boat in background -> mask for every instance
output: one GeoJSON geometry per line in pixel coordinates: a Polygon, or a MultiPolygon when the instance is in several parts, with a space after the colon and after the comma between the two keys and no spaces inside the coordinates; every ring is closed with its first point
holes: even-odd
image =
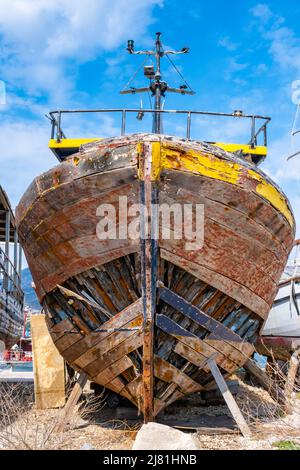
{"type": "Polygon", "coordinates": [[[299,254],[300,244],[300,240],[297,240],[291,257],[287,264],[279,284],[278,292],[276,296],[271,310],[262,331],[262,336],[271,336],[295,338],[300,338],[300,259],[299,254]]]}
{"type": "Polygon", "coordinates": [[[300,240],[297,240],[294,245],[289,261],[288,261],[278,286],[278,291],[272,307],[264,325],[260,335],[257,340],[256,349],[261,354],[272,358],[273,355],[278,360],[288,361],[293,352],[300,348],[300,258],[299,254],[300,246],[300,240]]]}
{"type": "MultiPolygon", "coordinates": [[[[135,52],[133,41],[128,41],[128,52],[148,55],[154,58],[156,66],[144,66],[144,74],[149,80],[149,86],[138,89],[131,86],[122,93],[150,93],[154,98],[154,109],[60,110],[51,112],[52,132],[49,146],[61,163],[35,179],[24,194],[17,208],[18,231],[53,341],[67,363],[96,383],[132,401],[144,414],[145,421],[151,421],[166,406],[188,394],[208,390],[216,384],[209,363],[213,361],[225,378],[244,365],[253,354],[256,337],[273,303],[279,281],[294,241],[295,221],[288,200],[274,182],[256,166],[267,155],[267,128],[270,118],[236,111],[230,114],[163,109],[162,98],[168,92],[193,94],[186,82],[178,88],[169,87],[161,75],[161,59],[177,52],[164,50],[158,32],[154,50],[135,52]],[[119,113],[122,121],[120,136],[111,138],[69,139],[62,130],[62,116],[81,113],[89,115],[119,113]],[[191,121],[204,115],[219,119],[223,118],[248,121],[250,125],[248,140],[245,144],[215,143],[192,140],[191,121]],[[156,208],[174,204],[182,210],[185,206],[204,207],[204,237],[199,247],[197,231],[180,233],[174,217],[165,218],[158,215],[156,208]],[[173,117],[180,115],[187,117],[185,138],[163,134],[163,116],[173,117]],[[144,115],[153,117],[152,133],[126,134],[128,115],[136,114],[139,122],[144,115]],[[118,229],[119,237],[113,229],[105,238],[99,237],[98,224],[105,219],[99,208],[108,210],[108,225],[118,229]],[[140,232],[136,237],[128,235],[128,229],[136,218],[127,208],[141,207],[138,217],[140,232]],[[127,199],[126,207],[120,207],[120,198],[127,199]]],[[[188,49],[184,48],[178,53],[186,53],[188,49]]]]}
{"type": "Polygon", "coordinates": [[[23,324],[23,300],[24,296],[21,286],[21,267],[22,253],[18,238],[16,227],[15,218],[5,191],[0,187],[0,340],[4,343],[6,350],[18,342],[22,334],[23,324]]]}

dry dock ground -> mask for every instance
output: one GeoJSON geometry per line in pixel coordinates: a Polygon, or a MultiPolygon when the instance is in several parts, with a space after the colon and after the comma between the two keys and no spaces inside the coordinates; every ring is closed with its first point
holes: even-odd
{"type": "MultiPolygon", "coordinates": [[[[0,449],[105,449],[109,450],[120,449],[131,449],[134,439],[142,421],[138,419],[128,421],[117,417],[121,415],[114,410],[109,410],[105,403],[105,396],[96,402],[91,393],[87,392],[81,405],[75,409],[63,432],[58,433],[56,429],[61,417],[61,410],[37,410],[34,405],[32,385],[12,384],[1,384],[0,429],[0,449]]],[[[230,430],[230,434],[212,435],[202,434],[200,430],[196,433],[200,448],[204,450],[226,450],[259,449],[287,450],[300,449],[300,397],[297,393],[293,398],[293,413],[287,416],[277,403],[262,389],[245,383],[239,380],[239,391],[236,398],[238,403],[252,430],[252,438],[244,438],[235,431],[230,430]]],[[[199,406],[199,401],[196,396],[191,396],[186,403],[176,403],[168,409],[163,418],[167,423],[176,420],[184,423],[210,420],[229,420],[229,412],[225,405],[211,406],[199,406]]]]}

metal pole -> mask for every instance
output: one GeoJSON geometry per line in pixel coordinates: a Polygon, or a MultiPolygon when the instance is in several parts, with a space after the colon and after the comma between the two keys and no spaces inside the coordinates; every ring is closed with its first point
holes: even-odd
{"type": "Polygon", "coordinates": [[[188,112],[187,123],[187,140],[190,140],[191,123],[191,114],[192,113],[188,112]]]}
{"type": "Polygon", "coordinates": [[[61,112],[58,113],[57,126],[57,142],[59,143],[61,140],[61,112]]]}
{"type": "Polygon", "coordinates": [[[122,120],[121,135],[124,136],[125,134],[126,118],[126,110],[122,110],[122,120]]]}
{"type": "MultiPolygon", "coordinates": [[[[161,43],[160,39],[161,33],[157,32],[159,33],[156,33],[157,38],[156,41],[156,65],[155,82],[156,80],[155,87],[156,85],[155,92],[155,110],[160,111],[161,109],[161,73],[160,69],[161,49],[161,43]]],[[[153,128],[154,133],[160,134],[161,132],[161,114],[160,112],[156,112],[155,114],[154,112],[154,130],[153,128]]]]}
{"type": "Polygon", "coordinates": [[[255,146],[255,117],[253,116],[252,115],[251,122],[252,120],[251,125],[251,147],[254,148],[255,146]]]}
{"type": "Polygon", "coordinates": [[[22,263],[22,247],[20,243],[19,244],[19,260],[18,258],[19,263],[18,270],[20,285],[19,287],[21,287],[21,279],[22,263]]]}
{"type": "Polygon", "coordinates": [[[16,228],[14,228],[14,272],[13,277],[14,283],[14,287],[17,291],[18,284],[17,280],[18,280],[17,272],[18,264],[18,236],[16,228]]]}
{"type": "Polygon", "coordinates": [[[5,289],[8,289],[9,277],[9,253],[10,233],[10,211],[6,211],[5,231],[5,272],[4,283],[5,289]]]}

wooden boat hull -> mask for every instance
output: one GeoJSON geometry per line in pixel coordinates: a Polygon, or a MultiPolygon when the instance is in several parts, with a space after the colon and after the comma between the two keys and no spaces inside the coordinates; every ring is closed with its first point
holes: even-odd
{"type": "MultiPolygon", "coordinates": [[[[287,200],[273,182],[251,164],[208,144],[184,141],[171,137],[141,134],[95,142],[82,147],[80,152],[35,180],[24,195],[17,209],[18,230],[40,299],[46,310],[49,330],[59,351],[75,369],[85,371],[91,380],[112,390],[129,399],[151,417],[183,395],[207,389],[213,385],[213,379],[206,361],[210,356],[214,358],[224,376],[228,376],[244,364],[253,352],[253,343],[275,297],[278,283],[294,240],[294,219],[287,200]],[[168,240],[161,236],[163,222],[159,222],[160,235],[157,241],[130,237],[102,240],[97,237],[97,208],[103,203],[112,205],[115,209],[117,227],[123,229],[130,225],[131,216],[126,220],[119,206],[119,197],[127,196],[130,205],[142,202],[146,207],[154,201],[159,204],[198,204],[204,206],[204,243],[201,248],[186,250],[186,238],[177,239],[175,227],[170,225],[172,237],[168,240]]],[[[140,224],[144,224],[146,215],[140,215],[140,224]]]]}
{"type": "Polygon", "coordinates": [[[14,215],[7,195],[3,188],[0,185],[0,343],[4,343],[5,348],[9,349],[18,342],[22,334],[24,324],[23,311],[23,303],[24,293],[22,292],[20,275],[21,269],[21,253],[17,238],[14,215]]]}
{"type": "Polygon", "coordinates": [[[18,342],[22,334],[23,324],[23,307],[21,303],[15,299],[15,297],[3,290],[0,294],[0,340],[4,343],[6,348],[8,349],[18,342]]]}

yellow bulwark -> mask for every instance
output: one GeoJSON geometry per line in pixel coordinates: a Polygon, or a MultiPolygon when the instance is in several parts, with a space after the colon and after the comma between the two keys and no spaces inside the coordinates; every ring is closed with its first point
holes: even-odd
{"type": "MultiPolygon", "coordinates": [[[[49,142],[49,147],[55,155],[60,161],[64,160],[67,157],[79,151],[80,146],[85,144],[99,140],[103,140],[100,138],[83,138],[71,139],[65,138],[67,139],[62,139],[58,143],[56,139],[51,139],[49,142]]],[[[211,144],[223,149],[224,150],[231,153],[240,153],[245,157],[249,156],[254,163],[258,163],[265,159],[267,155],[267,147],[263,146],[257,146],[253,148],[249,145],[241,144],[237,144],[217,142],[210,142],[211,144]]]]}
{"type": "Polygon", "coordinates": [[[70,139],[66,138],[59,141],[59,142],[55,139],[51,139],[48,146],[50,149],[60,161],[64,160],[64,159],[73,154],[78,152],[81,145],[82,145],[99,140],[103,140],[100,138],[82,138],[70,139]]]}

